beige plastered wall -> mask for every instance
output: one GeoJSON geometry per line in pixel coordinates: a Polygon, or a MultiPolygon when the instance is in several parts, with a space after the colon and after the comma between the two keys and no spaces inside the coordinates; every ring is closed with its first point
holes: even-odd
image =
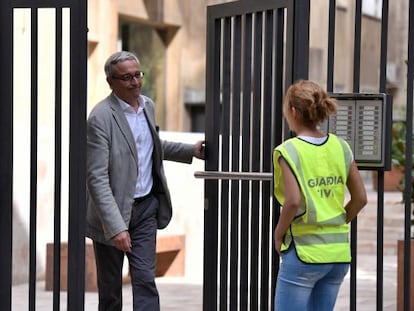
{"type": "Polygon", "coordinates": [[[205,33],[206,23],[205,19],[207,6],[218,1],[172,0],[164,1],[96,0],[89,0],[88,5],[89,33],[88,37],[90,50],[88,63],[89,77],[88,111],[110,91],[105,80],[103,65],[108,56],[119,49],[118,44],[118,22],[120,16],[129,20],[148,24],[163,28],[167,34],[165,72],[166,80],[164,84],[166,99],[164,116],[158,115],[157,119],[165,119],[165,130],[174,131],[189,131],[191,122],[190,117],[185,107],[188,92],[200,94],[204,94],[205,86],[205,33]]]}

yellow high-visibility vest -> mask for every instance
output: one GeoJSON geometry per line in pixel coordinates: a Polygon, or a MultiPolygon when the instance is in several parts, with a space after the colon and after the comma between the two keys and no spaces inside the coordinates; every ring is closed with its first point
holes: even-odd
{"type": "Polygon", "coordinates": [[[288,164],[296,178],[300,188],[303,202],[285,235],[282,251],[286,250],[293,244],[301,261],[308,263],[343,263],[351,261],[349,241],[349,226],[346,222],[346,213],[344,207],[344,203],[346,192],[346,184],[350,166],[353,160],[352,152],[347,142],[333,134],[329,134],[327,140],[322,145],[315,145],[297,137],[289,139],[274,149],[273,157],[274,169],[274,192],[275,196],[283,208],[284,200],[284,193],[282,177],[278,160],[281,156],[288,164]]]}

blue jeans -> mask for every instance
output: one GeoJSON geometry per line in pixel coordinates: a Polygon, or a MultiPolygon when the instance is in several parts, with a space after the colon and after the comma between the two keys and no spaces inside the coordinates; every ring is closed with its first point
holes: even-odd
{"type": "Polygon", "coordinates": [[[278,275],[276,287],[275,300],[275,311],[332,311],[342,282],[349,269],[349,264],[308,264],[301,261],[297,256],[295,248],[293,246],[286,252],[282,253],[282,261],[278,275]]]}

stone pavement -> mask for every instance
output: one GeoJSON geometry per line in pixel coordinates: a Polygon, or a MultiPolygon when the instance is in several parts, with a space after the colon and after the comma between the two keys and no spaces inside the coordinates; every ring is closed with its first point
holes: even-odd
{"type": "MultiPolygon", "coordinates": [[[[357,271],[357,311],[363,311],[376,310],[376,257],[375,252],[376,246],[376,192],[372,191],[372,187],[367,184],[369,203],[358,218],[358,242],[362,245],[358,248],[357,271]]],[[[390,311],[396,311],[397,271],[396,240],[403,237],[402,225],[403,221],[400,202],[401,198],[401,193],[386,192],[384,198],[385,208],[384,249],[384,279],[383,310],[390,311]]],[[[202,280],[198,277],[165,277],[157,279],[161,300],[161,311],[202,311],[202,280]]],[[[12,287],[13,311],[28,310],[28,288],[27,284],[12,287]]],[[[43,281],[38,283],[36,305],[36,311],[52,310],[52,292],[45,292],[43,281]]],[[[349,310],[349,277],[347,277],[342,285],[335,310],[340,311],[349,310]]],[[[85,293],[85,310],[97,310],[97,293],[85,293]]],[[[124,310],[132,310],[131,287],[125,284],[124,289],[124,310]]],[[[66,292],[61,292],[61,310],[66,310],[66,292]]],[[[197,266],[202,269],[201,261],[197,266]]],[[[188,258],[193,258],[192,256],[187,254],[188,258]]]]}
{"type": "MultiPolygon", "coordinates": [[[[182,277],[165,277],[157,280],[157,285],[160,293],[161,307],[161,311],[202,311],[202,283],[194,283],[182,277]]],[[[28,305],[28,284],[23,284],[13,287],[12,298],[12,311],[25,311],[29,310],[28,305]]],[[[53,292],[49,291],[45,291],[45,284],[43,281],[37,283],[36,294],[36,311],[51,311],[53,304],[53,292]]],[[[97,311],[98,296],[96,292],[87,292],[85,295],[85,311],[97,311]]],[[[132,310],[132,294],[130,285],[124,285],[123,292],[123,310],[132,310]]],[[[67,292],[61,292],[60,303],[61,307],[60,310],[66,310],[67,292]]]]}
{"type": "MultiPolygon", "coordinates": [[[[202,311],[202,284],[189,281],[185,278],[175,277],[159,278],[157,281],[161,299],[161,311],[202,311]]],[[[357,311],[369,311],[376,310],[376,257],[372,255],[363,255],[359,257],[357,273],[357,311]]],[[[396,256],[390,255],[384,256],[384,283],[383,310],[390,311],[396,311],[396,256]]],[[[28,310],[27,295],[27,285],[13,286],[13,311],[28,310]]],[[[45,292],[43,282],[39,282],[37,290],[36,310],[41,311],[48,311],[52,310],[52,292],[45,292]]],[[[349,278],[346,278],[340,292],[335,309],[335,311],[349,311],[349,278]]],[[[89,292],[85,294],[85,311],[97,311],[97,294],[89,292]]],[[[124,310],[132,310],[131,287],[128,285],[124,285],[124,310]]],[[[66,310],[66,292],[61,292],[61,310],[66,310]]]]}

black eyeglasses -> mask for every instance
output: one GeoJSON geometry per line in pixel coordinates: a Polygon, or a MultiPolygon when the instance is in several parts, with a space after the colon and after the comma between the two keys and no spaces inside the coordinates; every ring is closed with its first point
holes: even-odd
{"type": "Polygon", "coordinates": [[[112,78],[115,79],[125,81],[131,81],[135,78],[137,78],[139,80],[143,78],[144,74],[144,72],[140,71],[138,71],[134,74],[126,74],[119,76],[112,75],[112,78]]]}

